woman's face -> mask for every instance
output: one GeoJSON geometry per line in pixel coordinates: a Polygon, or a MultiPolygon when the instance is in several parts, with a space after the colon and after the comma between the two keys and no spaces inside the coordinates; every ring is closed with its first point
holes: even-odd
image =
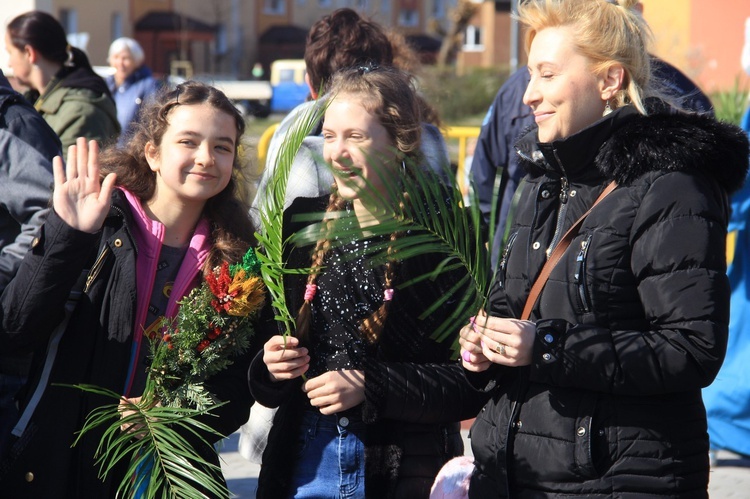
{"type": "Polygon", "coordinates": [[[376,116],[372,114],[361,104],[363,96],[346,94],[339,94],[332,101],[326,110],[323,127],[324,144],[323,149],[324,159],[332,166],[339,193],[344,199],[356,199],[362,197],[362,193],[369,189],[373,190],[372,194],[386,195],[388,191],[387,184],[396,177],[397,154],[394,143],[385,128],[381,125],[376,116]]]}
{"type": "Polygon", "coordinates": [[[528,63],[531,79],[523,98],[524,103],[532,108],[538,128],[538,138],[540,142],[549,142],[572,135],[592,124],[602,117],[606,104],[606,100],[611,94],[605,90],[606,86],[603,78],[593,73],[589,59],[578,52],[571,43],[572,33],[569,27],[551,27],[539,31],[532,41],[529,53],[528,63]]]}
{"type": "Polygon", "coordinates": [[[136,68],[135,61],[130,51],[126,48],[112,55],[109,60],[110,65],[115,69],[115,77],[117,81],[123,81],[134,72],[136,68]]]}
{"type": "Polygon", "coordinates": [[[6,30],[5,39],[5,47],[9,57],[8,62],[9,66],[13,72],[13,76],[22,84],[26,86],[30,86],[30,77],[33,65],[31,63],[29,59],[29,55],[26,51],[19,49],[13,45],[9,34],[6,30]]]}

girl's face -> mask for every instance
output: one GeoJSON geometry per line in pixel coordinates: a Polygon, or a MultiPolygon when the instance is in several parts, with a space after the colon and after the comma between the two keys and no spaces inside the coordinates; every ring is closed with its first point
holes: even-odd
{"type": "Polygon", "coordinates": [[[234,117],[205,103],[204,103],[192,105],[178,105],[169,112],[167,128],[158,147],[149,142],[145,149],[146,158],[152,171],[156,172],[156,189],[151,202],[181,206],[189,205],[202,208],[209,199],[223,191],[231,179],[236,147],[237,131],[234,117]]]}
{"type": "Polygon", "coordinates": [[[578,52],[572,44],[570,28],[564,27],[553,27],[540,30],[532,41],[529,52],[528,63],[531,79],[523,98],[524,103],[532,108],[538,128],[538,138],[540,142],[549,142],[572,135],[592,124],[601,118],[606,104],[606,99],[610,97],[603,78],[594,74],[591,69],[589,59],[578,52]]]}
{"type": "Polygon", "coordinates": [[[375,116],[361,105],[363,95],[339,94],[330,103],[325,114],[322,133],[324,138],[323,154],[325,160],[332,166],[340,197],[348,200],[361,198],[363,192],[372,188],[371,194],[387,195],[387,182],[395,179],[398,160],[395,145],[388,133],[375,116]]]}
{"type": "Polygon", "coordinates": [[[5,38],[5,47],[8,54],[8,64],[13,72],[13,76],[22,84],[26,86],[30,86],[30,76],[32,68],[32,65],[29,59],[29,55],[26,51],[21,50],[14,46],[10,38],[10,34],[6,31],[5,38]]]}

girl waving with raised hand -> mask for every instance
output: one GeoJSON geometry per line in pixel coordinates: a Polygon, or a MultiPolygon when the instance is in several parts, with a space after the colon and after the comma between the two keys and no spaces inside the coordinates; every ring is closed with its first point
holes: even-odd
{"type": "MultiPolygon", "coordinates": [[[[126,470],[112,471],[104,482],[98,477],[94,457],[102,431],[90,431],[71,447],[89,411],[108,402],[101,396],[80,392],[59,384],[94,384],[134,399],[140,396],[146,383],[148,346],[143,333],[158,329],[163,317],[175,317],[179,301],[200,283],[201,277],[223,261],[238,262],[254,241],[252,225],[235,193],[240,163],[238,148],[246,124],[224,93],[200,83],[187,82],[162,93],[145,111],[137,130],[124,148],[109,148],[100,155],[96,143],[79,139],[69,150],[65,169],[60,158],[55,159],[54,207],[36,245],[26,257],[17,276],[2,296],[2,346],[9,351],[36,351],[35,368],[21,407],[22,416],[14,431],[15,441],[3,464],[0,485],[12,497],[112,497],[126,470]]],[[[207,382],[207,388],[221,401],[229,402],[214,411],[219,417],[207,419],[212,429],[227,436],[247,420],[251,401],[245,378],[252,351],[207,382]]],[[[214,450],[202,443],[197,450],[209,462],[218,463],[214,450]]]]}
{"type": "MultiPolygon", "coordinates": [[[[458,421],[474,414],[478,407],[465,402],[470,398],[461,391],[451,389],[452,380],[437,375],[436,364],[448,362],[457,331],[441,343],[430,336],[449,315],[454,302],[449,302],[422,321],[418,317],[457,281],[455,272],[405,287],[398,286],[435,269],[444,256],[429,254],[413,259],[388,258],[384,265],[365,255],[369,245],[389,246],[395,239],[411,237],[408,232],[342,242],[325,231],[311,252],[299,247],[292,249],[288,266],[311,268],[310,274],[288,280],[288,301],[298,311],[295,337],[273,336],[254,360],[250,372],[251,390],[260,404],[278,408],[265,451],[259,480],[258,497],[426,497],[436,473],[449,458],[463,453],[458,421]]],[[[293,222],[296,213],[347,212],[355,214],[351,223],[366,231],[382,223],[400,201],[393,198],[393,186],[400,182],[400,170],[420,167],[420,111],[411,79],[398,70],[367,65],[338,72],[333,78],[322,129],[325,159],[333,168],[335,183],[330,197],[297,199],[284,215],[291,231],[303,224],[293,222]]]]}

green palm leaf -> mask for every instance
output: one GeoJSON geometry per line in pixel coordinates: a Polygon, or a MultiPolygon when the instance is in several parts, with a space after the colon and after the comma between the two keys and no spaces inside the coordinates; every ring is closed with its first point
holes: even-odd
{"type": "Polygon", "coordinates": [[[284,276],[293,273],[307,272],[307,269],[287,269],[284,260],[284,250],[287,243],[283,235],[283,213],[287,187],[295,157],[303,141],[321,121],[326,105],[319,100],[297,118],[285,138],[276,160],[274,174],[268,185],[267,196],[260,211],[261,223],[261,231],[255,235],[263,250],[259,255],[262,266],[261,273],[271,296],[271,303],[275,313],[275,320],[283,325],[285,334],[291,334],[294,328],[295,321],[287,306],[284,290],[284,276]]]}
{"type": "MultiPolygon", "coordinates": [[[[354,214],[345,212],[304,215],[300,220],[324,220],[294,234],[292,241],[299,245],[313,244],[324,232],[333,246],[342,245],[350,241],[363,238],[375,240],[364,252],[376,264],[384,264],[390,257],[405,260],[431,254],[441,254],[445,257],[434,270],[397,286],[402,289],[427,279],[437,279],[442,273],[451,272],[458,276],[455,283],[422,314],[422,319],[434,312],[451,299],[454,307],[449,316],[431,335],[438,341],[443,341],[454,334],[458,326],[485,304],[492,279],[491,265],[482,226],[482,216],[476,201],[468,207],[464,206],[463,196],[456,185],[447,185],[441,178],[451,178],[449,172],[441,176],[420,167],[412,167],[407,174],[406,167],[399,172],[397,180],[389,179],[383,172],[381,182],[387,189],[387,194],[366,197],[366,203],[380,207],[378,223],[362,228],[353,220],[354,214]],[[382,242],[382,237],[401,232],[409,235],[382,242]],[[331,225],[326,220],[336,220],[331,225]]],[[[349,254],[348,258],[357,259],[362,254],[349,254]]]]}
{"type": "MultiPolygon", "coordinates": [[[[219,440],[221,435],[199,419],[224,403],[215,404],[202,409],[153,405],[155,399],[146,395],[138,403],[128,402],[123,408],[134,412],[121,418],[121,394],[93,385],[83,384],[74,386],[87,392],[110,398],[119,402],[98,407],[90,413],[74,444],[78,443],[83,436],[96,428],[104,427],[95,455],[100,477],[104,478],[123,461],[128,461],[126,477],[119,485],[117,491],[118,497],[135,497],[139,489],[145,498],[164,497],[176,498],[201,497],[222,497],[228,495],[222,479],[220,467],[200,457],[195,450],[195,444],[185,437],[190,435],[207,445],[207,437],[212,436],[219,440]],[[122,425],[138,428],[130,432],[120,430],[122,425]]],[[[145,394],[154,392],[147,386],[145,394]]]]}

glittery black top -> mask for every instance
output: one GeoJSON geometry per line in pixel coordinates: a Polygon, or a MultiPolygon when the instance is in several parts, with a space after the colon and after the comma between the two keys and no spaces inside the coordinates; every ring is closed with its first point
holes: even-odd
{"type": "MultiPolygon", "coordinates": [[[[383,304],[385,286],[383,265],[373,265],[370,258],[362,256],[368,246],[384,242],[383,238],[352,241],[330,250],[323,260],[324,270],[317,278],[318,289],[312,303],[312,319],[308,345],[311,355],[311,364],[307,377],[314,377],[328,371],[346,369],[367,369],[368,360],[422,363],[443,362],[450,358],[452,342],[436,342],[429,337],[452,311],[452,300],[426,318],[420,318],[421,314],[436,302],[457,280],[455,273],[444,273],[435,278],[399,289],[399,285],[433,270],[445,255],[423,255],[398,263],[394,273],[394,294],[382,334],[376,344],[367,343],[359,329],[360,323],[383,304]]],[[[301,304],[304,293],[304,279],[300,278],[288,287],[296,307],[301,304]]],[[[309,267],[311,260],[308,248],[296,255],[296,266],[309,267]]]]}

